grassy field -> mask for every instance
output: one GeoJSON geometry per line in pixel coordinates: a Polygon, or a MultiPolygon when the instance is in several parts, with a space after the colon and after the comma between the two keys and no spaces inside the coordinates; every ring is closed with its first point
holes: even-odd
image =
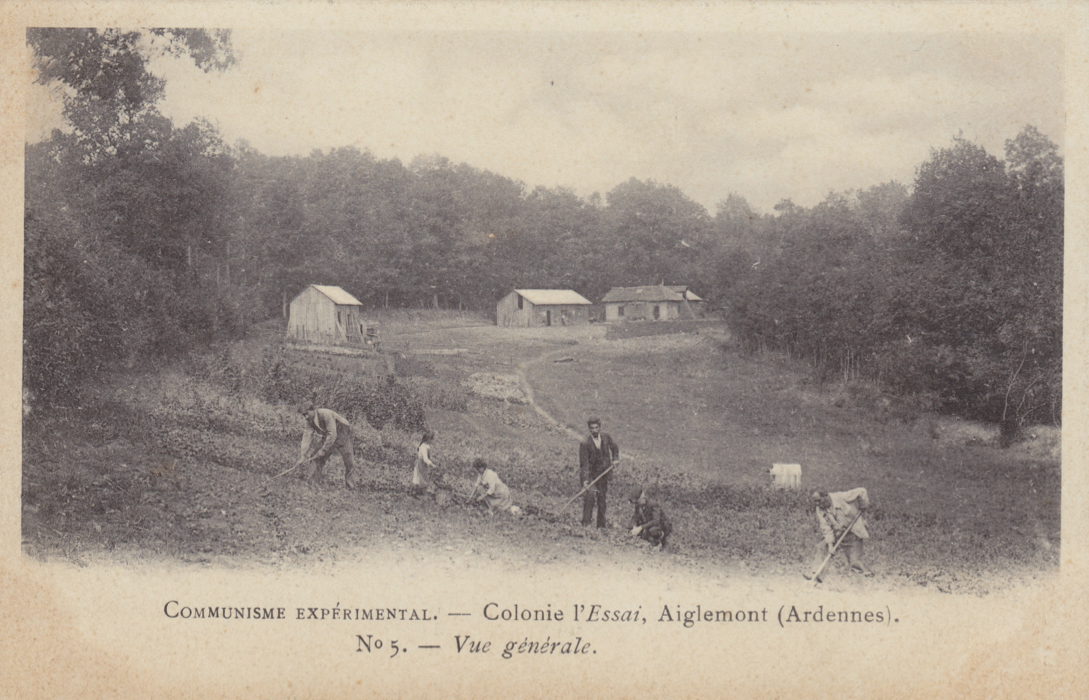
{"type": "Polygon", "coordinates": [[[1059,463],[1051,453],[1027,446],[1005,450],[941,439],[942,422],[937,418],[897,412],[886,399],[851,394],[840,388],[816,388],[788,366],[765,359],[745,358],[703,340],[677,335],[642,347],[577,353],[575,365],[535,364],[530,379],[548,409],[573,426],[588,413],[599,413],[638,466],[637,472],[648,473],[693,532],[705,533],[696,546],[725,547],[743,555],[771,548],[776,560],[788,557],[810,515],[797,522],[796,501],[765,490],[772,462],[802,463],[804,490],[841,490],[865,485],[874,501],[872,551],[886,572],[913,578],[929,575],[944,582],[979,572],[995,576],[1025,563],[1046,568],[1058,562],[1059,463]]]}
{"type": "Polygon", "coordinates": [[[24,432],[24,541],[28,554],[80,560],[98,553],[124,551],[196,562],[245,558],[294,566],[311,560],[359,556],[378,546],[432,552],[474,544],[482,552],[542,566],[594,556],[642,556],[619,527],[598,534],[578,526],[578,506],[562,507],[577,488],[577,443],[588,415],[599,415],[625,455],[610,488],[610,520],[622,525],[630,513],[620,494],[637,481],[654,487],[676,526],[671,566],[718,567],[724,572],[795,575],[804,567],[817,532],[807,493],[867,486],[873,501],[868,558],[878,576],[864,585],[888,588],[926,586],[945,592],[984,593],[1044,576],[1058,567],[1060,466],[1053,435],[1040,430],[1040,439],[1003,450],[992,444],[992,432],[915,411],[866,387],[815,386],[802,369],[776,357],[742,357],[719,326],[703,324],[680,333],[609,339],[606,326],[503,330],[467,313],[416,312],[390,315],[380,321],[389,353],[350,357],[283,351],[268,333],[181,364],[135,375],[119,375],[95,388],[83,411],[28,420],[24,432]],[[391,369],[399,396],[410,396],[427,426],[436,431],[435,453],[453,495],[469,490],[471,459],[483,456],[512,488],[516,501],[540,517],[489,518],[470,507],[411,498],[408,485],[418,432],[391,418],[378,429],[367,424],[374,411],[359,396],[373,397],[391,369]],[[302,426],[290,407],[291,393],[309,385],[323,387],[332,407],[351,413],[365,482],[360,492],[340,490],[332,479],[314,489],[279,473],[291,466],[302,426]],[[768,469],[773,462],[802,463],[804,489],[784,492],[769,488],[768,469]]]}

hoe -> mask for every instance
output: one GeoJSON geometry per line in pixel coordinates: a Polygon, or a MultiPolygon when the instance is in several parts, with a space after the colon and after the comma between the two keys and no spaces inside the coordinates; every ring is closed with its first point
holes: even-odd
{"type": "Polygon", "coordinates": [[[814,581],[814,585],[819,585],[821,581],[820,577],[836,552],[846,535],[862,515],[861,510],[844,530],[818,568],[808,577],[814,581]]]}

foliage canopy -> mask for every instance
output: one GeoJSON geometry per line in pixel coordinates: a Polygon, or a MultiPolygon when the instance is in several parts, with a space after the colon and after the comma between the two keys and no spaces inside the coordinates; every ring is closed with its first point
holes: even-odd
{"type": "Polygon", "coordinates": [[[453,306],[487,311],[512,288],[569,288],[597,300],[612,286],[684,283],[718,305],[744,348],[783,351],[811,362],[818,378],[868,379],[917,400],[920,405],[1000,422],[1012,438],[1026,421],[1058,421],[1061,403],[1063,162],[1056,145],[1029,125],[1006,144],[1004,161],[959,136],[919,166],[911,188],[891,181],[858,192],[834,193],[810,209],[784,199],[770,216],[758,214],[735,192],[720,202],[713,216],[674,186],[631,178],[604,195],[583,198],[564,188],[537,188],[433,154],[403,165],[351,147],[297,157],[268,157],[242,143],[229,147],[207,121],[177,127],[156,110],[165,84],[148,69],[153,56],[167,54],[209,70],[227,70],[233,62],[229,32],[213,30],[28,29],[38,80],[61,91],[67,128],[26,149],[24,368],[27,387],[58,402],[109,363],[158,357],[243,332],[247,324],[279,316],[284,300],[311,283],[341,285],[369,306],[453,306]]]}

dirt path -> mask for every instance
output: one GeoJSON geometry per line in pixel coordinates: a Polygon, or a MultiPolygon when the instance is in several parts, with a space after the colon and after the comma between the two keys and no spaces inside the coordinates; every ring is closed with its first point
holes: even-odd
{"type": "MultiPolygon", "coordinates": [[[[520,362],[516,365],[516,373],[519,379],[520,385],[528,403],[539,415],[549,423],[561,429],[574,440],[581,441],[585,436],[573,429],[566,423],[559,420],[537,402],[535,391],[528,378],[527,372],[531,366],[540,364],[547,360],[573,354],[572,348],[547,351],[531,359],[520,362]]],[[[614,353],[629,350],[633,344],[646,344],[647,340],[642,338],[609,341],[607,352],[614,353]]],[[[703,335],[692,338],[685,337],[682,342],[672,342],[671,350],[693,348],[708,339],[703,335]]],[[[642,459],[640,453],[629,447],[624,448],[624,458],[642,459]]],[[[660,341],[663,336],[651,336],[651,342],[660,341]]],[[[582,352],[594,352],[594,349],[582,349],[582,352]]]]}
{"type": "Polygon", "coordinates": [[[557,350],[546,352],[532,359],[518,363],[515,368],[523,392],[528,403],[535,411],[539,415],[552,425],[562,430],[576,441],[581,441],[583,437],[579,433],[557,420],[537,403],[534,390],[527,377],[527,370],[531,365],[540,363],[547,359],[567,354],[568,350],[557,350]]]}

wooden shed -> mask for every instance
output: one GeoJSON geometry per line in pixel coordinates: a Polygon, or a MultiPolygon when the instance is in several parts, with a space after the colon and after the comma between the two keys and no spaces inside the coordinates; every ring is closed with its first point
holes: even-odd
{"type": "Polygon", "coordinates": [[[605,310],[605,322],[641,320],[671,320],[694,317],[686,305],[686,297],[687,287],[668,287],[663,285],[634,287],[613,287],[602,300],[605,310]]]}
{"type": "Polygon", "coordinates": [[[361,315],[362,304],[353,296],[337,286],[310,285],[301,292],[289,304],[288,336],[293,339],[307,342],[326,343],[362,342],[366,339],[367,326],[361,315]]]}
{"type": "Polygon", "coordinates": [[[524,289],[512,291],[497,303],[497,325],[511,327],[535,327],[581,325],[589,324],[589,309],[593,303],[572,290],[535,290],[524,289]]]}

